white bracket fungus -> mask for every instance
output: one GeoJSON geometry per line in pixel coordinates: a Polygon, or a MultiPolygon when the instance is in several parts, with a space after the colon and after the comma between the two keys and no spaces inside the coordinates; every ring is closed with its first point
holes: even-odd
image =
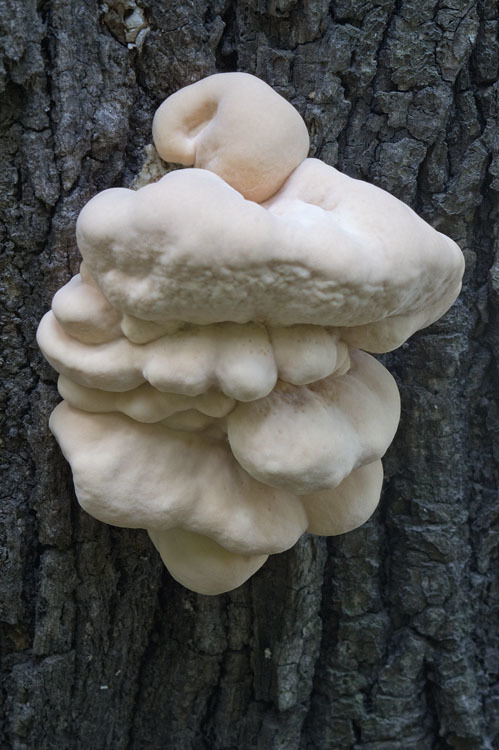
{"type": "Polygon", "coordinates": [[[382,484],[381,458],[392,440],[399,420],[399,395],[391,374],[367,352],[387,352],[444,314],[459,294],[464,260],[456,244],[421,220],[410,208],[380,189],[344,175],[315,159],[306,159],[310,142],[304,123],[294,108],[259,79],[242,73],[213,75],[172,95],[159,107],[152,126],[156,148],[163,159],[192,168],[173,171],[139,190],[108,189],[84,206],[77,223],[77,242],[84,260],[80,273],[55,295],[52,308],[39,325],[38,340],[43,353],[60,374],[59,389],[64,400],[54,411],[49,424],[73,470],[76,493],[83,508],[98,519],[122,527],[145,527],[173,577],[197,592],[213,595],[239,586],[264,563],[268,555],[290,548],[304,531],[325,535],[343,533],[363,523],[377,506],[382,484]]]}

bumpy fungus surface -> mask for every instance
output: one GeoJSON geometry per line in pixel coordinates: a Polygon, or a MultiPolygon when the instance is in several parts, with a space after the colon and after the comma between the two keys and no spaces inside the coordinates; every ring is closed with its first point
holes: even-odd
{"type": "Polygon", "coordinates": [[[410,208],[378,188],[346,176],[307,155],[309,143],[305,125],[293,107],[261,81],[244,73],[212,75],[170,96],[154,115],[153,132],[157,151],[166,160],[188,166],[136,191],[118,188],[99,193],[83,208],[77,223],[77,242],[84,260],[80,273],[55,295],[52,308],[39,325],[38,342],[45,356],[60,374],[59,389],[64,400],[52,413],[50,426],[72,468],[78,501],[94,517],[117,526],[146,528],[172,576],[195,591],[213,595],[239,586],[273,554],[291,547],[306,529],[316,534],[341,534],[362,524],[376,508],[382,485],[381,459],[394,436],[399,418],[399,395],[392,376],[368,352],[387,352],[444,314],[459,294],[464,258],[456,244],[421,220],[410,208]]]}

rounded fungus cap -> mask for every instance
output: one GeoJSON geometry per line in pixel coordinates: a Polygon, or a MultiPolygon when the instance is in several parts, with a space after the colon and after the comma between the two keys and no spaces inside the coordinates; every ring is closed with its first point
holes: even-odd
{"type": "Polygon", "coordinates": [[[153,138],[158,153],[166,161],[209,170],[218,175],[247,199],[258,202],[264,201],[277,191],[291,172],[306,158],[309,148],[309,137],[305,124],[296,110],[269,86],[258,78],[244,73],[227,73],[213,75],[184,88],[167,98],[156,112],[153,123],[153,138]]]}
{"type": "Polygon", "coordinates": [[[77,221],[78,246],[100,288],[114,307],[137,318],[162,324],[179,320],[202,325],[229,321],[244,324],[255,321],[271,326],[317,325],[341,328],[340,337],[351,345],[378,353],[400,346],[413,332],[433,322],[448,309],[459,293],[464,265],[459,246],[418,217],[410,208],[381,189],[346,176],[316,160],[308,159],[297,168],[279,192],[262,206],[246,200],[220,178],[203,170],[191,169],[170,173],[154,184],[118,197],[121,211],[124,200],[129,203],[110,241],[108,221],[99,229],[103,216],[114,213],[115,188],[101,193],[87,204],[77,221]]]}

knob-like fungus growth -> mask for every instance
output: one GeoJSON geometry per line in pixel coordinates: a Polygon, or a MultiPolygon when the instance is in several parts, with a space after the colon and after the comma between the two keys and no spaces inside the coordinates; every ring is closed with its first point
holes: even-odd
{"type": "Polygon", "coordinates": [[[264,563],[268,555],[290,548],[306,529],[316,534],[341,534],[365,522],[378,503],[382,480],[381,458],[395,435],[399,417],[399,396],[393,377],[368,352],[387,352],[444,314],[459,294],[464,260],[456,244],[421,220],[410,208],[378,188],[346,176],[307,155],[309,143],[305,125],[293,107],[261,81],[244,73],[212,75],[170,96],[155,114],[153,130],[156,149],[165,160],[193,167],[172,172],[137,191],[117,188],[98,193],[83,209],[77,222],[77,242],[84,260],[80,273],[55,295],[52,308],[39,325],[38,340],[44,355],[60,374],[59,389],[64,400],[54,411],[49,424],[72,468],[78,501],[94,517],[117,526],[146,528],[173,577],[195,591],[213,595],[239,586],[264,563]]]}

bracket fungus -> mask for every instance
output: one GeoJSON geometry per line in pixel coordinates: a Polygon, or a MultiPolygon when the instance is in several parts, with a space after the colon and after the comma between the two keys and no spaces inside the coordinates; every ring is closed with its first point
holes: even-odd
{"type": "Polygon", "coordinates": [[[399,418],[399,393],[390,373],[370,354],[389,351],[444,314],[459,294],[464,259],[456,244],[423,221],[411,209],[381,189],[349,177],[307,155],[309,142],[305,124],[295,109],[261,80],[243,73],[217,74],[180,90],[162,103],[153,120],[154,141],[161,158],[185,166],[138,190],[115,188],[98,193],[81,211],[77,224],[77,241],[83,260],[80,273],[55,295],[52,308],[39,324],[38,342],[46,358],[60,374],[59,388],[63,401],[51,415],[50,426],[72,468],[77,497],[83,508],[100,520],[123,527],[145,527],[173,577],[198,593],[215,594],[238,587],[273,554],[290,548],[305,531],[324,535],[345,533],[366,521],[378,503],[382,481],[381,458],[395,435],[399,418]]]}

